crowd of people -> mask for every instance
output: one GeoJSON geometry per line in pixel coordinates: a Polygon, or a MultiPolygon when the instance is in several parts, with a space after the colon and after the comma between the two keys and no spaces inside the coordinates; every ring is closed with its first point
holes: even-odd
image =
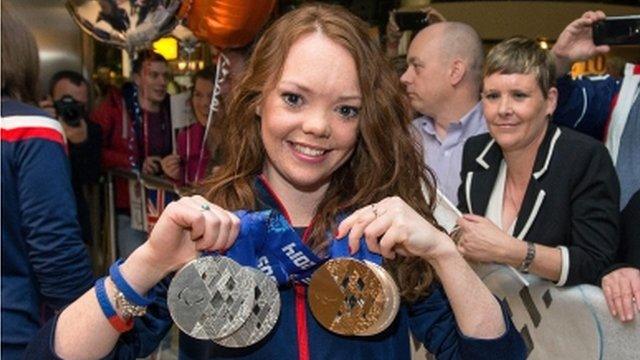
{"type": "MultiPolygon", "coordinates": [[[[591,25],[605,18],[605,13],[591,10],[566,26],[551,50],[543,50],[536,41],[517,36],[498,43],[485,57],[480,36],[470,25],[446,20],[431,8],[427,11],[434,21],[410,39],[405,68],[400,75],[362,20],[337,5],[307,4],[280,17],[257,39],[250,52],[240,51],[229,80],[222,89],[223,107],[210,118],[210,105],[216,84],[216,67],[205,68],[193,75],[190,104],[195,122],[174,134],[167,92],[170,70],[166,59],[151,51],[140,52],[133,61],[131,81],[110,91],[96,107],[92,102],[89,83],[78,72],[62,70],[52,77],[46,101],[37,97],[38,51],[30,31],[2,4],[2,358],[142,358],[155,350],[172,325],[167,303],[167,287],[174,272],[203,251],[224,251],[233,247],[241,226],[236,210],[272,210],[283,214],[301,238],[300,243],[322,259],[330,258],[332,241],[347,241],[352,254],[364,251],[378,254],[400,290],[403,305],[391,327],[371,338],[338,336],[325,329],[312,316],[306,300],[306,284],[294,280],[280,287],[282,314],[272,334],[254,346],[235,350],[180,334],[180,358],[410,358],[410,333],[438,358],[525,359],[527,348],[504,303],[493,296],[471,267],[470,262],[504,264],[563,286],[589,284],[602,287],[611,314],[623,322],[635,321],[640,311],[640,100],[640,65],[627,64],[623,80],[568,76],[570,65],[610,51],[609,46],[593,44],[591,25]],[[130,186],[124,178],[115,180],[115,207],[120,279],[105,276],[97,281],[104,287],[91,288],[94,278],[86,246],[93,236],[82,186],[96,183],[103,171],[120,168],[166,178],[178,186],[194,187],[200,195],[186,196],[168,205],[150,233],[131,228],[130,186]],[[433,215],[437,190],[464,213],[451,235],[443,231],[433,215]],[[130,306],[146,308],[146,314],[129,312],[130,306]],[[137,300],[154,299],[142,306],[137,300]]],[[[391,22],[386,39],[398,39],[398,28],[391,22]]]]}

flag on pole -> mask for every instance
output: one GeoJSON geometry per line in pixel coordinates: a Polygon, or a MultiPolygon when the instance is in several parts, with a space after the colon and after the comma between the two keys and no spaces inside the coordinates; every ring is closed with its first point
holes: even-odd
{"type": "Polygon", "coordinates": [[[178,195],[172,192],[168,192],[162,189],[151,189],[147,188],[146,191],[147,208],[146,225],[147,232],[150,233],[155,225],[159,219],[167,204],[177,199],[178,195]]]}

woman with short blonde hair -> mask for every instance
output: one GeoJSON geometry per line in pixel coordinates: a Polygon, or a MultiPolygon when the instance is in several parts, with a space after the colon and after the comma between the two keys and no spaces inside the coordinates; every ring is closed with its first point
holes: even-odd
{"type": "Polygon", "coordinates": [[[604,146],[593,139],[569,129],[556,126],[550,120],[558,101],[558,93],[554,83],[555,69],[552,56],[534,41],[523,37],[514,37],[498,44],[489,53],[485,64],[482,100],[489,133],[470,138],[465,145],[459,195],[461,212],[468,213],[460,221],[459,249],[466,258],[481,262],[495,262],[512,266],[525,273],[529,272],[554,282],[559,286],[587,283],[597,284],[600,273],[612,261],[618,242],[618,213],[619,185],[610,157],[604,146]]]}

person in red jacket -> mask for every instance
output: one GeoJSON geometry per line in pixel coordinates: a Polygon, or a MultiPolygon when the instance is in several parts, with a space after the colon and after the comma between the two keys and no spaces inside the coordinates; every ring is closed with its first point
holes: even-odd
{"type": "MultiPolygon", "coordinates": [[[[149,175],[162,175],[161,160],[172,153],[171,121],[167,91],[167,85],[170,74],[167,62],[162,56],[151,51],[144,51],[138,55],[133,64],[132,82],[126,83],[121,90],[111,91],[105,100],[92,112],[92,120],[101,126],[103,135],[102,154],[102,165],[107,170],[117,168],[129,170],[138,170],[149,175]]],[[[118,233],[118,251],[121,256],[126,256],[130,253],[146,239],[146,233],[132,229],[130,223],[129,195],[127,181],[123,179],[116,179],[115,205],[117,217],[118,233]]]]}

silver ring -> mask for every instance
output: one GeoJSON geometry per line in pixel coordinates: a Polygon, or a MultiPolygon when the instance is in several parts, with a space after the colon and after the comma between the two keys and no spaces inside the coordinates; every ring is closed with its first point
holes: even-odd
{"type": "Polygon", "coordinates": [[[200,206],[202,212],[203,211],[208,211],[210,210],[210,206],[207,204],[205,203],[200,206]]]}

